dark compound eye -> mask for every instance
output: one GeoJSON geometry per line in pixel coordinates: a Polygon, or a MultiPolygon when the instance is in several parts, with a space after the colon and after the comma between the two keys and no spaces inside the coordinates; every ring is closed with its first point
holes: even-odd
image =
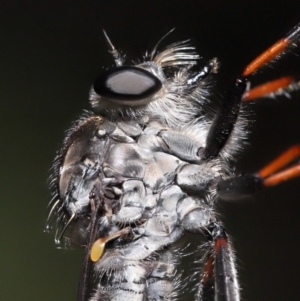
{"type": "Polygon", "coordinates": [[[108,70],[101,74],[97,79],[94,84],[94,90],[97,94],[106,98],[118,100],[131,100],[140,100],[148,98],[154,94],[161,89],[162,85],[161,81],[151,73],[143,69],[131,66],[122,66],[112,69],[108,70]]]}

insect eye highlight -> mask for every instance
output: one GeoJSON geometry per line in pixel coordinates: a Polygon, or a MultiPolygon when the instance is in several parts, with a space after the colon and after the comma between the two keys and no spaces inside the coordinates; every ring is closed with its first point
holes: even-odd
{"type": "Polygon", "coordinates": [[[95,92],[100,96],[113,100],[130,101],[134,101],[143,100],[152,96],[162,88],[162,84],[160,80],[150,72],[140,68],[132,66],[123,66],[108,70],[102,73],[96,80],[93,87],[95,92]]]}

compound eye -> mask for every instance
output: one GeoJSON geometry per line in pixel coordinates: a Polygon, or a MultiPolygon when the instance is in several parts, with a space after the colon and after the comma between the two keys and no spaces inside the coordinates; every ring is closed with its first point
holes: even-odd
{"type": "Polygon", "coordinates": [[[135,101],[142,100],[148,98],[154,94],[162,88],[162,84],[160,80],[155,76],[151,73],[143,69],[131,66],[122,66],[112,69],[108,70],[101,74],[97,79],[94,84],[94,91],[99,95],[109,99],[116,100],[122,100],[126,105],[126,101],[135,101]]]}

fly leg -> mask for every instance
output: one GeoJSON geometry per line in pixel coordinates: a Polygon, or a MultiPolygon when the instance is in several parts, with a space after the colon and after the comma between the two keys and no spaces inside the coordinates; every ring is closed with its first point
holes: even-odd
{"type": "Polygon", "coordinates": [[[200,283],[197,289],[196,301],[239,301],[240,299],[238,282],[233,253],[231,247],[227,234],[222,224],[217,220],[211,207],[203,202],[188,197],[182,200],[181,201],[178,206],[178,213],[181,221],[181,225],[186,231],[191,233],[205,235],[208,240],[208,250],[206,254],[206,259],[203,270],[200,283]]]}
{"type": "Polygon", "coordinates": [[[248,90],[249,77],[262,67],[283,55],[287,49],[294,46],[300,39],[300,24],[299,24],[294,28],[283,38],[278,41],[269,48],[249,64],[235,81],[226,94],[223,100],[222,108],[213,121],[211,125],[207,136],[205,148],[199,151],[199,157],[206,159],[212,159],[218,156],[228,142],[230,138],[238,118],[242,101],[246,101],[283,91],[289,92],[290,90],[299,89],[299,82],[295,84],[293,79],[290,75],[264,84],[258,87],[248,90]]]}
{"type": "Polygon", "coordinates": [[[90,195],[91,205],[91,219],[89,227],[90,231],[87,243],[85,250],[85,253],[81,268],[80,277],[78,286],[77,301],[83,301],[87,300],[89,280],[89,278],[91,267],[91,262],[89,258],[90,256],[90,250],[96,238],[97,232],[97,223],[99,215],[100,207],[101,209],[102,203],[103,198],[97,193],[92,192],[90,195]]]}
{"type": "Polygon", "coordinates": [[[290,148],[255,174],[238,177],[235,177],[224,180],[219,181],[217,188],[217,192],[220,198],[227,200],[233,200],[238,198],[250,196],[260,189],[265,188],[271,186],[277,185],[283,182],[291,179],[300,176],[300,163],[295,164],[288,167],[282,170],[286,165],[293,161],[298,157],[300,157],[300,145],[295,145],[290,148]]]}
{"type": "Polygon", "coordinates": [[[239,288],[237,280],[237,275],[234,262],[234,258],[226,231],[220,222],[212,222],[209,226],[207,232],[207,236],[210,243],[210,247],[207,253],[201,281],[196,297],[196,301],[236,301],[240,300],[239,292],[239,288]]]}

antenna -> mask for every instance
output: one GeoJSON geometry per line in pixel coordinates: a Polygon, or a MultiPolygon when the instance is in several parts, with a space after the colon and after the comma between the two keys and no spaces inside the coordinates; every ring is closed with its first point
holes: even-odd
{"type": "Polygon", "coordinates": [[[108,51],[112,54],[112,55],[114,59],[116,66],[122,66],[123,64],[123,59],[121,55],[118,51],[119,50],[116,50],[108,36],[105,30],[103,28],[103,32],[106,39],[108,43],[110,48],[112,49],[108,51]]]}

